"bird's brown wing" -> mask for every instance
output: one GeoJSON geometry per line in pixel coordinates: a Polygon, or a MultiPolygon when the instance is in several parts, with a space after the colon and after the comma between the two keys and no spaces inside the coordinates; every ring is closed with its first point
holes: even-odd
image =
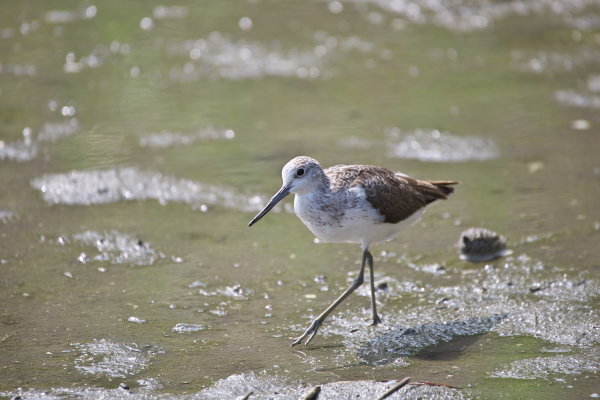
{"type": "Polygon", "coordinates": [[[460,182],[446,181],[422,181],[411,178],[380,167],[360,165],[339,165],[328,169],[324,172],[332,181],[332,190],[347,189],[359,186],[365,190],[367,201],[385,217],[385,223],[398,223],[408,218],[420,209],[433,202],[440,199],[447,199],[455,190],[450,186],[460,182]]]}

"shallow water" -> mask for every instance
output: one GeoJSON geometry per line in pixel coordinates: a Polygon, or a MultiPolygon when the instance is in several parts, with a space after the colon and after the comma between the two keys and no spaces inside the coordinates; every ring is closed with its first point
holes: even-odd
{"type": "Polygon", "coordinates": [[[600,395],[600,207],[600,70],[600,3],[596,0],[574,1],[488,2],[375,1],[305,2],[255,0],[243,2],[130,2],[10,1],[3,3],[0,30],[0,397],[45,398],[235,398],[253,391],[251,398],[297,398],[319,383],[323,398],[376,397],[402,377],[454,386],[409,386],[389,398],[586,398],[600,395]],[[290,199],[249,229],[247,223],[281,185],[280,168],[296,155],[310,155],[326,166],[344,163],[377,164],[422,179],[463,181],[450,200],[432,207],[418,224],[388,243],[373,246],[379,307],[384,326],[370,328],[370,285],[365,284],[329,317],[310,346],[288,346],[348,286],[358,272],[361,253],[357,245],[319,243],[293,213],[290,199]],[[505,236],[512,255],[483,263],[461,261],[456,243],[464,229],[482,226],[505,236]]]}

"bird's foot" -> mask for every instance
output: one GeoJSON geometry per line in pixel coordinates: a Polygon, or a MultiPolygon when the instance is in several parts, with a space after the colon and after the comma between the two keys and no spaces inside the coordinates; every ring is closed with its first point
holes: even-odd
{"type": "Polygon", "coordinates": [[[313,320],[313,321],[309,327],[304,333],[303,335],[295,339],[291,346],[294,346],[300,344],[304,338],[308,337],[304,345],[308,345],[309,343],[314,337],[317,333],[318,329],[322,322],[321,320],[317,318],[317,319],[313,320]]]}
{"type": "Polygon", "coordinates": [[[383,324],[381,320],[377,314],[376,313],[373,317],[373,321],[367,326],[375,326],[381,324],[383,324]]]}

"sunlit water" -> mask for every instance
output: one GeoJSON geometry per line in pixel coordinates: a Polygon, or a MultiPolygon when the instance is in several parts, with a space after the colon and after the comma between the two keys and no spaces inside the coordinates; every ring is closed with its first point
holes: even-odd
{"type": "Polygon", "coordinates": [[[296,399],[319,383],[322,398],[375,398],[403,377],[453,386],[408,385],[389,398],[600,398],[600,332],[598,259],[600,255],[600,4],[597,0],[478,1],[364,0],[320,2],[267,1],[150,3],[146,2],[35,2],[10,0],[2,4],[0,29],[0,398],[221,398],[296,399]],[[288,200],[250,229],[245,225],[280,187],[280,168],[296,155],[313,156],[325,167],[342,163],[377,164],[421,179],[462,181],[453,198],[430,209],[418,224],[389,243],[373,246],[378,305],[385,326],[367,327],[371,315],[369,284],[364,285],[331,315],[309,346],[288,347],[310,322],[352,283],[360,265],[359,246],[319,243],[294,215],[288,200]],[[462,260],[456,242],[469,227],[483,227],[502,235],[502,257],[478,264],[462,260]]]}

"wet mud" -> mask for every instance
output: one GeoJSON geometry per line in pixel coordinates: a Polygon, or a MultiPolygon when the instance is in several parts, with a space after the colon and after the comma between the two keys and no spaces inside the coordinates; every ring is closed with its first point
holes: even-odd
{"type": "Polygon", "coordinates": [[[169,6],[132,2],[73,3],[56,1],[41,4],[9,0],[2,9],[0,37],[0,397],[30,399],[102,398],[179,399],[299,399],[319,384],[321,399],[376,398],[407,376],[412,380],[389,399],[600,398],[600,157],[600,72],[600,5],[596,0],[566,1],[447,2],[382,0],[314,2],[180,2],[169,6]],[[454,196],[427,211],[420,221],[392,241],[373,246],[376,294],[382,325],[371,327],[369,280],[331,314],[309,346],[289,346],[353,281],[361,264],[359,245],[320,243],[294,215],[292,201],[284,202],[252,229],[246,225],[280,185],[281,166],[298,154],[314,157],[325,167],[343,163],[379,165],[424,180],[461,180],[454,196]]]}

